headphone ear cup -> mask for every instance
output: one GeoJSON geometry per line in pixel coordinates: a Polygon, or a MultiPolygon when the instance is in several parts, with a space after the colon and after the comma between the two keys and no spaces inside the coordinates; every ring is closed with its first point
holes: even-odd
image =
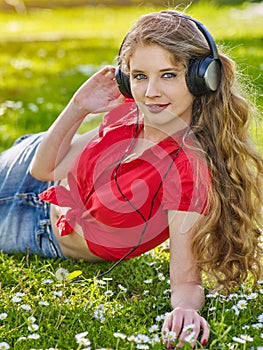
{"type": "Polygon", "coordinates": [[[219,86],[221,78],[221,64],[219,60],[212,57],[207,56],[202,58],[197,58],[190,60],[186,77],[186,81],[189,91],[195,96],[200,96],[217,90],[219,86]]]}
{"type": "Polygon", "coordinates": [[[128,75],[123,73],[120,68],[119,66],[118,66],[115,71],[115,76],[118,87],[122,95],[123,95],[127,98],[133,98],[130,85],[130,79],[128,75]]]}

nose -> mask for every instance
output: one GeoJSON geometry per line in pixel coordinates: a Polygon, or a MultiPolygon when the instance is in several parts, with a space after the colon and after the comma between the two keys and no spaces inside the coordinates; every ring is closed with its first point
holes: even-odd
{"type": "Polygon", "coordinates": [[[156,79],[149,79],[148,82],[146,89],[145,96],[149,98],[159,97],[161,96],[161,92],[160,87],[156,79]]]}

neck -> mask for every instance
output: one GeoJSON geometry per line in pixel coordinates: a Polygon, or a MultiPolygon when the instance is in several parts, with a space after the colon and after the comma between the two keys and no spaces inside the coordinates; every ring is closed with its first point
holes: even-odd
{"type": "Polygon", "coordinates": [[[144,127],[142,137],[146,140],[150,141],[156,144],[170,136],[174,136],[173,135],[185,133],[188,128],[189,128],[190,124],[182,123],[181,123],[180,127],[174,128],[170,128],[169,130],[165,130],[165,128],[155,127],[151,125],[144,125],[144,127]]]}
{"type": "Polygon", "coordinates": [[[178,133],[185,132],[189,127],[191,123],[192,117],[192,113],[187,116],[182,117],[168,118],[162,118],[158,117],[155,121],[154,118],[150,117],[146,114],[142,113],[140,117],[143,121],[144,127],[143,139],[144,138],[152,142],[157,143],[170,136],[174,135],[178,133]]]}

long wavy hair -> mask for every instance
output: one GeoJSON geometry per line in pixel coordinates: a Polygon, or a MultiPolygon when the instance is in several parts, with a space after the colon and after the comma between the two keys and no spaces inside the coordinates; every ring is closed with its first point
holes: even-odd
{"type": "MultiPolygon", "coordinates": [[[[192,244],[192,252],[198,266],[219,286],[229,290],[244,282],[251,273],[255,283],[260,278],[262,249],[260,240],[263,226],[262,214],[263,202],[262,186],[263,178],[263,161],[261,156],[254,146],[250,136],[250,121],[254,110],[245,95],[237,78],[236,64],[225,54],[219,49],[219,58],[222,64],[222,76],[219,89],[215,92],[195,98],[193,106],[193,115],[198,114],[193,123],[192,130],[205,157],[210,171],[212,184],[208,202],[209,214],[204,216],[202,222],[196,231],[192,244]],[[201,113],[194,112],[201,107],[201,113]]],[[[192,21],[175,15],[184,15],[178,11],[167,10],[149,14],[142,16],[127,35],[122,45],[119,59],[123,71],[129,73],[129,60],[135,49],[141,45],[158,45],[167,50],[172,54],[175,61],[183,63],[187,69],[190,58],[208,56],[210,52],[207,41],[192,21]]]]}

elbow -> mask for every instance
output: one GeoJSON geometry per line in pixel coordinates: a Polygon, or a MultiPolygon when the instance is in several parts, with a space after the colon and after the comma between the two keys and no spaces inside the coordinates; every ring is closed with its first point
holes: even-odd
{"type": "Polygon", "coordinates": [[[29,172],[31,176],[37,179],[38,179],[38,175],[37,168],[34,166],[33,161],[32,161],[29,168],[29,172]]]}
{"type": "Polygon", "coordinates": [[[40,181],[47,182],[52,180],[50,175],[45,174],[42,170],[41,167],[38,166],[32,161],[30,165],[29,172],[31,176],[40,181]]]}
{"type": "Polygon", "coordinates": [[[29,172],[31,176],[38,180],[42,181],[46,181],[45,180],[43,177],[42,175],[41,177],[41,173],[37,171],[38,170],[34,167],[30,166],[29,172]]]}

